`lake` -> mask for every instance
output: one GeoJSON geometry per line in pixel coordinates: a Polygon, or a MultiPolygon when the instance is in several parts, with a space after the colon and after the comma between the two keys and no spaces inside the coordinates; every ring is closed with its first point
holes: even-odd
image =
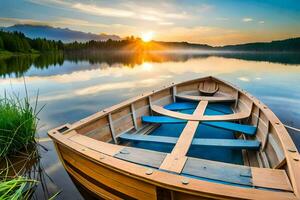
{"type": "MultiPolygon", "coordinates": [[[[13,57],[0,60],[0,92],[17,93],[24,96],[24,82],[25,80],[29,95],[34,99],[39,90],[39,107],[45,105],[39,116],[40,120],[38,135],[40,139],[40,157],[39,167],[42,171],[42,183],[38,187],[34,196],[38,199],[46,199],[60,190],[61,192],[57,199],[79,199],[83,198],[65,171],[58,158],[52,143],[47,136],[47,131],[64,123],[71,123],[105,108],[137,95],[173,82],[179,82],[210,75],[212,75],[235,84],[251,93],[270,107],[284,124],[299,128],[300,124],[300,55],[288,53],[245,53],[186,51],[178,52],[161,52],[143,53],[121,52],[117,53],[109,52],[84,52],[65,54],[50,54],[38,56],[31,56],[13,57]]],[[[300,151],[300,133],[288,130],[300,151]]]]}

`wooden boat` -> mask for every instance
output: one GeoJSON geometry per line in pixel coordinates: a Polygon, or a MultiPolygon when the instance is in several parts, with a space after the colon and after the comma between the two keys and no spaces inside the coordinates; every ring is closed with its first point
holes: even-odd
{"type": "Polygon", "coordinates": [[[268,107],[247,92],[231,84],[213,77],[205,77],[195,80],[166,86],[161,89],[141,95],[96,113],[86,118],[72,124],[66,124],[52,130],[48,134],[53,140],[58,154],[65,168],[70,175],[89,191],[100,197],[108,199],[257,199],[300,199],[300,157],[296,147],[282,123],[268,107]]]}

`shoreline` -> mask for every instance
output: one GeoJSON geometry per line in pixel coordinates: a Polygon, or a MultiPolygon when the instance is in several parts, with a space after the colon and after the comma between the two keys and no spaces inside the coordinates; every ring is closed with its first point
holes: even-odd
{"type": "Polygon", "coordinates": [[[5,59],[16,56],[36,56],[42,54],[39,52],[23,53],[21,52],[12,52],[4,50],[0,50],[0,59],[5,59]]]}

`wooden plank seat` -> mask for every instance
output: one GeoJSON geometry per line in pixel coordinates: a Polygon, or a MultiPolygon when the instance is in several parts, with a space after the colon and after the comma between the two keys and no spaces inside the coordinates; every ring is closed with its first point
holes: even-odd
{"type": "MultiPolygon", "coordinates": [[[[196,108],[197,104],[192,102],[175,102],[177,103],[172,103],[165,106],[164,107],[165,109],[175,111],[185,110],[194,109],[196,108]]],[[[220,113],[221,114],[231,114],[232,112],[231,108],[227,105],[217,104],[208,104],[206,110],[212,111],[216,111],[220,113]]]]}
{"type": "Polygon", "coordinates": [[[142,116],[142,118],[141,116],[142,122],[147,123],[157,123],[161,124],[161,123],[165,124],[182,123],[186,123],[187,121],[188,120],[179,119],[171,117],[165,116],[142,116]]]}
{"type": "MultiPolygon", "coordinates": [[[[242,186],[251,187],[263,188],[287,191],[292,191],[292,188],[288,178],[284,170],[279,170],[263,168],[258,168],[232,164],[228,163],[219,162],[210,160],[188,157],[182,170],[179,174],[186,176],[195,178],[204,179],[208,181],[212,181],[221,183],[226,184],[233,184],[242,186]],[[263,175],[263,180],[259,177],[263,175]]],[[[115,154],[114,157],[120,159],[137,164],[154,168],[158,169],[163,161],[167,154],[165,153],[130,147],[125,147],[115,154]]]]}
{"type": "Polygon", "coordinates": [[[256,133],[257,127],[250,125],[246,125],[230,122],[215,122],[211,121],[213,122],[202,122],[202,124],[203,124],[214,127],[221,128],[227,130],[237,131],[248,135],[255,135],[256,133]]]}
{"type": "Polygon", "coordinates": [[[219,181],[231,184],[236,184],[253,187],[281,190],[288,191],[292,191],[292,188],[288,178],[284,170],[278,170],[263,168],[258,168],[239,165],[208,160],[188,157],[184,167],[181,174],[196,177],[200,177],[206,179],[212,180],[219,181]],[[260,178],[263,174],[264,181],[260,178]]]}
{"type": "Polygon", "coordinates": [[[124,160],[134,163],[140,164],[146,166],[157,168],[161,165],[167,154],[162,152],[147,150],[138,148],[130,147],[124,147],[124,148],[114,155],[114,157],[124,160]]]}
{"type": "Polygon", "coordinates": [[[252,186],[252,181],[251,168],[246,166],[232,164],[214,161],[207,160],[203,159],[199,159],[188,157],[188,158],[182,171],[182,174],[186,175],[199,177],[214,180],[230,183],[245,185],[252,186]]]}
{"type": "MultiPolygon", "coordinates": [[[[196,103],[188,102],[182,102],[178,103],[178,102],[176,103],[172,103],[168,105],[164,106],[165,109],[175,111],[186,110],[195,109],[197,105],[196,103]]],[[[223,104],[208,104],[206,110],[212,111],[216,111],[220,113],[221,114],[230,114],[232,113],[232,109],[231,111],[230,107],[222,105],[223,104]]]]}
{"type": "Polygon", "coordinates": [[[210,81],[208,82],[204,81],[199,84],[199,88],[198,88],[201,95],[207,96],[211,96],[215,94],[219,89],[219,85],[215,82],[210,82],[210,81]]]}
{"type": "Polygon", "coordinates": [[[235,102],[236,100],[236,98],[231,96],[198,96],[182,94],[178,94],[177,93],[176,98],[187,100],[194,101],[200,101],[217,102],[235,102]]]}
{"type": "MultiPolygon", "coordinates": [[[[258,150],[260,146],[260,142],[256,140],[250,140],[230,139],[214,139],[198,138],[194,138],[192,141],[191,145],[198,146],[207,146],[218,147],[234,149],[243,149],[254,150],[258,150]]],[[[179,139],[175,137],[157,136],[146,135],[142,135],[126,134],[126,133],[119,136],[119,139],[123,140],[139,142],[152,142],[170,144],[176,144],[178,140],[179,139]]]]}
{"type": "Polygon", "coordinates": [[[209,91],[210,90],[206,90],[199,88],[199,90],[200,94],[206,96],[212,96],[220,89],[218,87],[213,90],[209,91]]]}
{"type": "MultiPolygon", "coordinates": [[[[185,126],[178,139],[178,140],[175,145],[170,154],[167,155],[162,164],[160,167],[160,169],[169,171],[177,173],[181,172],[187,158],[186,155],[187,154],[199,124],[199,121],[188,121],[185,126]]],[[[193,116],[203,116],[203,115],[208,104],[208,102],[206,101],[200,101],[193,113],[193,116]]]]}
{"type": "Polygon", "coordinates": [[[189,102],[184,102],[180,103],[174,103],[164,106],[165,109],[175,111],[180,110],[195,109],[197,105],[197,104],[189,102]]]}
{"type": "MultiPolygon", "coordinates": [[[[213,121],[209,122],[201,122],[201,124],[202,124],[218,128],[221,128],[226,130],[237,131],[247,135],[255,135],[256,133],[256,127],[251,125],[246,125],[230,122],[216,122],[213,121]]],[[[143,122],[150,123],[185,123],[188,121],[186,120],[178,119],[170,117],[164,116],[143,116],[142,119],[143,122]]]]}
{"type": "Polygon", "coordinates": [[[221,115],[203,115],[194,114],[192,115],[168,110],[160,106],[154,105],[151,106],[152,111],[153,111],[162,115],[172,117],[174,118],[187,120],[192,121],[231,121],[240,119],[244,119],[249,117],[251,113],[251,109],[250,109],[246,111],[242,111],[237,113],[221,115]]]}

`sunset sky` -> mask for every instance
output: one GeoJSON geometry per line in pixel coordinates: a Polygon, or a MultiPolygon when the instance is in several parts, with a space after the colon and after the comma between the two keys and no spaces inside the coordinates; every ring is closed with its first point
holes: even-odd
{"type": "Polygon", "coordinates": [[[140,36],[151,32],[154,40],[171,41],[185,41],[197,43],[204,43],[212,45],[221,45],[243,43],[259,41],[268,41],[300,36],[300,0],[259,0],[255,1],[245,0],[213,0],[207,1],[203,0],[169,1],[156,0],[146,1],[133,1],[111,0],[107,1],[85,0],[69,0],[65,1],[59,0],[0,0],[0,26],[10,26],[16,24],[40,24],[72,29],[86,32],[114,34],[124,37],[130,35],[140,36]]]}

